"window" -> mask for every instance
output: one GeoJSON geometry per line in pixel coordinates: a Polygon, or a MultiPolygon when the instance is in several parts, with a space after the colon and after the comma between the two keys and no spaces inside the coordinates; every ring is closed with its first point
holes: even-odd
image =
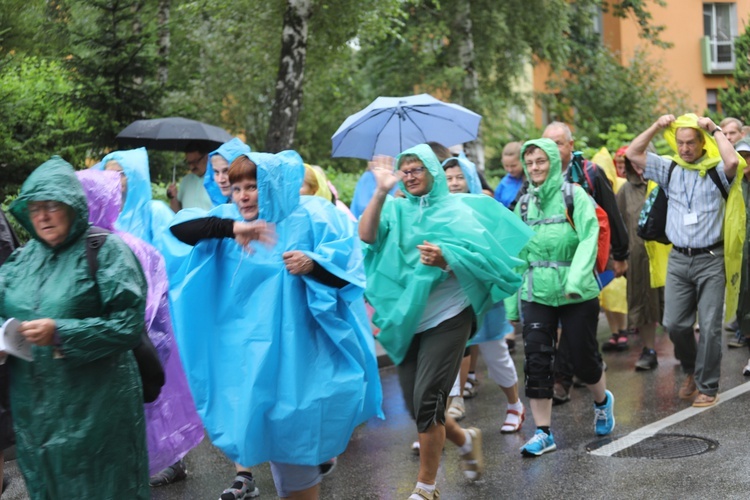
{"type": "Polygon", "coordinates": [[[737,36],[737,28],[736,7],[735,3],[703,3],[704,35],[708,40],[708,55],[710,59],[710,67],[711,71],[733,70],[735,65],[734,40],[737,36]]]}
{"type": "Polygon", "coordinates": [[[714,113],[718,113],[718,94],[717,89],[706,89],[706,97],[707,107],[710,112],[714,113]]]}

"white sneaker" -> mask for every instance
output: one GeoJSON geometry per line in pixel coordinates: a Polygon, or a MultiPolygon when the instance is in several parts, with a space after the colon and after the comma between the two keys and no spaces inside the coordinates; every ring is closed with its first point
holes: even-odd
{"type": "Polygon", "coordinates": [[[749,359],[747,364],[744,368],[743,371],[743,375],[746,376],[750,376],[750,359],[749,359]]]}

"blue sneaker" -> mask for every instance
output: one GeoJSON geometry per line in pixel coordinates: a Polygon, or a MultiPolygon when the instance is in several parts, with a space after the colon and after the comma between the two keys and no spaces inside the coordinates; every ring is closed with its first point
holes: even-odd
{"type": "Polygon", "coordinates": [[[557,449],[552,434],[548,434],[540,429],[537,429],[535,434],[520,450],[523,456],[532,457],[540,456],[547,452],[554,451],[557,449]]]}
{"type": "Polygon", "coordinates": [[[594,422],[595,428],[595,433],[600,436],[608,435],[612,432],[615,426],[615,419],[613,411],[614,401],[614,395],[607,389],[605,393],[607,397],[607,403],[602,406],[594,405],[595,418],[594,422]]]}

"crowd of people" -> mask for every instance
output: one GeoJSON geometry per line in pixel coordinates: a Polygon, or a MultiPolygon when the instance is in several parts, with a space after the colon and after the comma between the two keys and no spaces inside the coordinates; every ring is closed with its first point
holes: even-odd
{"type": "Polygon", "coordinates": [[[561,121],[548,124],[541,137],[504,145],[501,159],[505,174],[495,190],[470,160],[438,143],[419,144],[393,158],[375,156],[357,185],[350,211],[319,166],[308,164],[295,152],[258,153],[236,137],[211,152],[192,144],[185,153],[190,173],[167,188],[168,204],[153,199],[146,149],[109,152],[94,168],[77,171],[60,157],[53,157],[30,174],[8,211],[32,238],[22,247],[4,215],[0,213],[0,315],[30,346],[32,361],[4,353],[0,370],[0,447],[17,444],[19,465],[31,499],[94,498],[150,498],[149,489],[189,477],[183,458],[207,436],[235,465],[235,476],[219,500],[244,500],[260,495],[251,468],[268,461],[279,498],[319,499],[321,480],[332,471],[356,427],[372,418],[385,418],[374,341],[378,341],[396,366],[405,404],[416,425],[419,472],[410,500],[437,500],[436,478],[446,440],[455,444],[464,478],[474,482],[484,474],[481,429],[458,425],[480,383],[476,371],[478,355],[508,401],[500,433],[520,433],[529,411],[536,428],[519,452],[535,458],[557,449],[552,424],[553,405],[565,403],[575,381],[591,392],[594,435],[605,436],[615,429],[615,394],[608,389],[602,353],[627,349],[635,332],[643,348],[634,368],[645,372],[659,365],[654,344],[659,323],[668,334],[685,375],[677,394],[697,407],[713,406],[718,400],[723,312],[738,333],[730,345],[750,346],[750,274],[745,236],[750,195],[750,143],[739,120],[729,117],[717,126],[709,117],[663,115],[627,145],[588,160],[575,150],[571,129],[561,121]],[[154,396],[142,352],[151,346],[165,375],[154,396]],[[524,348],[523,396],[510,352],[520,332],[524,348]],[[641,232],[645,219],[663,215],[665,239],[658,241],[641,232]],[[613,335],[599,348],[596,329],[603,309],[613,335]],[[650,143],[662,132],[672,153],[657,156],[650,143]],[[660,192],[667,196],[660,215],[655,200],[660,192]]]}

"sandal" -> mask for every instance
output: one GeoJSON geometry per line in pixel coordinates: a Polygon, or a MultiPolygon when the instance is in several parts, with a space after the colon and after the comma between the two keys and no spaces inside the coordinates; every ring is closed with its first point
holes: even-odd
{"type": "Polygon", "coordinates": [[[712,396],[703,393],[699,393],[693,402],[692,406],[698,408],[703,408],[710,407],[716,404],[719,399],[718,395],[712,396]]]}
{"type": "Polygon", "coordinates": [[[464,386],[463,391],[463,398],[468,399],[475,397],[478,392],[478,386],[480,385],[478,379],[468,378],[464,386]]]}
{"type": "Polygon", "coordinates": [[[501,434],[509,434],[517,432],[520,430],[525,419],[525,408],[524,406],[520,412],[513,409],[508,409],[506,412],[506,419],[500,430],[501,434]],[[511,422],[508,417],[510,415],[516,415],[518,419],[517,423],[511,422]]]}
{"type": "Polygon", "coordinates": [[[410,498],[416,496],[422,499],[427,500],[439,500],[440,496],[439,490],[436,489],[431,493],[421,488],[416,487],[411,494],[410,498]]]}
{"type": "Polygon", "coordinates": [[[232,487],[225,489],[222,493],[219,500],[243,500],[257,497],[260,493],[255,484],[254,478],[250,478],[242,475],[237,475],[234,480],[232,487]]]}

